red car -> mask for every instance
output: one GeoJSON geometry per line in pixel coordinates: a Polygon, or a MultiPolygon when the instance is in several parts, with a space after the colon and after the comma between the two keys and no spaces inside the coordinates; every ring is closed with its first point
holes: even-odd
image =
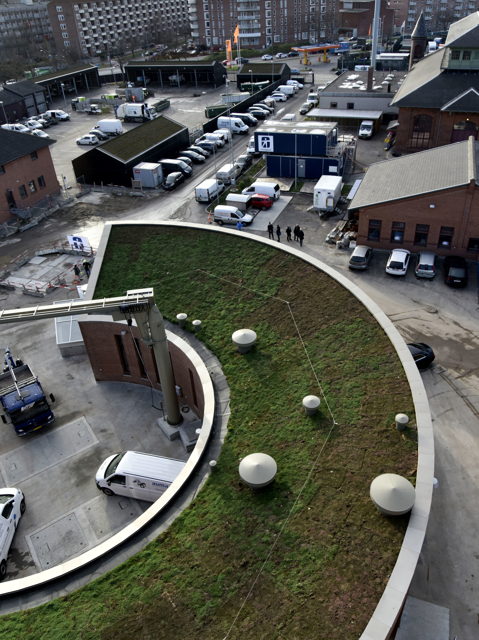
{"type": "Polygon", "coordinates": [[[263,210],[267,210],[272,206],[274,201],[272,197],[267,195],[260,194],[256,194],[252,196],[251,204],[253,208],[258,208],[263,210]]]}

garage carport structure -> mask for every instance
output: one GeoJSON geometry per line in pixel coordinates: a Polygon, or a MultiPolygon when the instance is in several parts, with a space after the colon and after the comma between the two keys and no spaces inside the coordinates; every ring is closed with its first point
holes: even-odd
{"type": "Polygon", "coordinates": [[[62,85],[65,93],[75,92],[78,96],[80,91],[83,93],[91,89],[100,87],[100,81],[97,66],[89,64],[85,66],[72,69],[67,69],[44,75],[33,81],[38,85],[45,88],[50,102],[52,102],[53,97],[62,96],[62,85]]]}
{"type": "Polygon", "coordinates": [[[162,61],[143,63],[135,62],[131,62],[125,65],[126,80],[135,83],[142,82],[144,87],[149,82],[170,87],[170,76],[176,76],[179,82],[176,86],[188,84],[197,87],[199,84],[217,87],[225,84],[226,74],[225,68],[217,61],[210,62],[194,61],[162,61]]]}
{"type": "Polygon", "coordinates": [[[237,86],[239,90],[242,83],[249,83],[253,80],[253,83],[267,81],[272,83],[281,79],[281,84],[285,84],[291,77],[291,68],[285,63],[264,62],[262,63],[247,63],[242,65],[241,68],[237,74],[237,86]]]}
{"type": "Polygon", "coordinates": [[[370,120],[374,122],[374,131],[378,132],[382,119],[383,111],[367,110],[333,109],[328,109],[314,108],[307,115],[307,120],[329,122],[333,120],[342,126],[359,128],[362,121],[366,120],[370,120]]]}
{"type": "Polygon", "coordinates": [[[130,188],[133,175],[132,168],[141,162],[155,162],[163,158],[173,158],[183,149],[189,146],[189,136],[187,128],[165,116],[160,116],[155,119],[131,130],[124,134],[111,139],[74,159],[72,163],[76,178],[87,184],[121,185],[130,188]]]}

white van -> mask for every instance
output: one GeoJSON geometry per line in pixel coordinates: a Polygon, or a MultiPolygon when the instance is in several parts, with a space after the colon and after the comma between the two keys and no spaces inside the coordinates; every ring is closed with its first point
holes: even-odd
{"type": "Polygon", "coordinates": [[[20,519],[25,511],[25,499],[23,494],[19,489],[13,488],[0,488],[0,580],[5,577],[7,570],[7,559],[10,547],[17,527],[20,519]]]}
{"type": "Polygon", "coordinates": [[[232,133],[230,129],[226,128],[227,129],[219,129],[212,132],[216,135],[220,135],[222,136],[225,143],[232,140],[232,133]]]}
{"type": "Polygon", "coordinates": [[[119,135],[123,133],[123,129],[122,124],[119,119],[105,119],[99,121],[94,128],[110,136],[114,136],[119,135]]]}
{"type": "Polygon", "coordinates": [[[358,137],[363,139],[367,139],[372,137],[374,132],[374,125],[373,121],[365,120],[366,121],[362,121],[359,130],[358,137]]]}
{"type": "Polygon", "coordinates": [[[218,118],[217,124],[220,129],[229,129],[232,133],[237,134],[245,134],[249,132],[249,127],[239,118],[225,117],[223,116],[218,118]]]}
{"type": "Polygon", "coordinates": [[[216,179],[224,184],[231,184],[232,180],[236,178],[236,170],[234,165],[230,163],[227,163],[218,170],[216,174],[216,179]]]}
{"type": "Polygon", "coordinates": [[[280,119],[283,121],[296,121],[296,114],[294,113],[290,113],[285,115],[280,119]]]}
{"type": "Polygon", "coordinates": [[[256,152],[255,147],[255,138],[256,137],[252,136],[251,137],[248,144],[247,150],[247,154],[253,156],[261,155],[260,152],[256,152]]]}
{"type": "Polygon", "coordinates": [[[296,80],[292,79],[288,80],[286,82],[287,85],[293,85],[297,87],[298,89],[302,89],[304,86],[303,84],[296,80]]]}
{"type": "Polygon", "coordinates": [[[232,224],[236,225],[240,220],[243,225],[249,225],[253,220],[253,216],[244,213],[234,206],[218,205],[214,210],[214,221],[218,223],[221,227],[224,224],[232,224]]]}
{"type": "Polygon", "coordinates": [[[183,469],[187,462],[179,460],[133,451],[128,451],[110,456],[102,463],[96,475],[96,487],[108,496],[117,495],[153,502],[157,500],[171,485],[183,469]]]}
{"type": "Polygon", "coordinates": [[[27,127],[23,125],[18,123],[19,124],[7,124],[1,125],[1,128],[5,130],[15,131],[25,133],[30,133],[30,129],[27,127]]]}
{"type": "Polygon", "coordinates": [[[256,181],[249,187],[243,189],[242,194],[261,194],[270,196],[277,200],[281,196],[280,189],[280,185],[276,182],[266,182],[256,181]]]}
{"type": "Polygon", "coordinates": [[[48,110],[44,113],[54,119],[56,121],[66,121],[70,120],[70,117],[65,111],[61,110],[48,110]]]}
{"type": "Polygon", "coordinates": [[[297,87],[295,91],[295,87],[291,85],[281,85],[275,90],[282,93],[288,97],[288,98],[292,97],[297,89],[297,87]]]}
{"type": "Polygon", "coordinates": [[[195,197],[197,202],[204,202],[209,203],[211,202],[224,191],[225,187],[223,183],[217,180],[213,179],[209,179],[204,181],[196,187],[195,192],[195,197]]]}

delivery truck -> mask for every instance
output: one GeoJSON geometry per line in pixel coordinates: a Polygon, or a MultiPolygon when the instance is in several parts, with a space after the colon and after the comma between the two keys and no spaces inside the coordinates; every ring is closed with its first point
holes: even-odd
{"type": "Polygon", "coordinates": [[[341,195],[342,183],[342,178],[338,176],[323,175],[315,185],[313,194],[313,204],[314,208],[320,211],[332,211],[337,204],[341,195]]]}
{"type": "Polygon", "coordinates": [[[147,104],[143,103],[125,103],[118,106],[115,111],[116,117],[122,119],[126,122],[141,122],[143,123],[156,118],[157,114],[155,110],[149,108],[147,104]]]}

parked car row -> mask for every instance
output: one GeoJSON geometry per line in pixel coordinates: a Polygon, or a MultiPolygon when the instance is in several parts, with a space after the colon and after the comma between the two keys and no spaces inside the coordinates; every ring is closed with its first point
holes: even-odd
{"type": "MultiPolygon", "coordinates": [[[[443,266],[445,284],[455,287],[466,287],[468,280],[467,264],[465,259],[459,256],[447,256],[444,261],[443,266]]],[[[386,268],[386,273],[395,276],[405,276],[411,261],[411,254],[409,250],[397,248],[391,251],[388,257],[386,268]]],[[[423,251],[418,254],[416,259],[415,274],[416,278],[434,279],[437,274],[437,257],[434,252],[423,251]]],[[[363,245],[358,245],[354,250],[350,258],[348,265],[350,269],[361,270],[366,270],[373,255],[373,248],[363,245]]]]}
{"type": "Polygon", "coordinates": [[[44,130],[45,128],[63,121],[70,120],[69,114],[61,110],[48,110],[42,114],[30,117],[22,123],[7,123],[1,126],[2,129],[35,135],[35,136],[45,138],[51,138],[44,130]]]}

